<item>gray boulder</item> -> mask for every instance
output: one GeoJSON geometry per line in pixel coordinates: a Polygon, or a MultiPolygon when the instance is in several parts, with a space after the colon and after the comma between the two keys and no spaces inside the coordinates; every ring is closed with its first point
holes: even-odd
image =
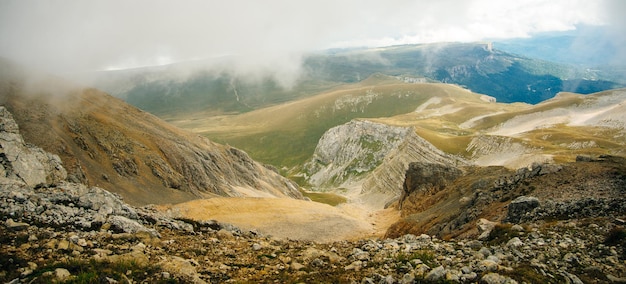
{"type": "Polygon", "coordinates": [[[517,284],[518,282],[508,277],[501,275],[497,273],[489,273],[487,274],[481,278],[480,283],[489,284],[517,284]]]}
{"type": "Polygon", "coordinates": [[[134,234],[140,232],[145,232],[149,233],[152,237],[160,237],[159,233],[152,229],[149,229],[144,226],[136,221],[130,219],[122,216],[113,215],[108,218],[107,222],[110,224],[113,231],[134,234]]]}
{"type": "Polygon", "coordinates": [[[426,274],[425,278],[424,279],[428,281],[441,281],[446,274],[446,269],[442,266],[440,266],[435,268],[426,274]]]}
{"type": "Polygon", "coordinates": [[[511,202],[508,207],[508,211],[507,216],[505,220],[506,222],[515,223],[519,223],[524,216],[529,214],[536,208],[540,206],[539,200],[535,197],[520,196],[511,202]]]}

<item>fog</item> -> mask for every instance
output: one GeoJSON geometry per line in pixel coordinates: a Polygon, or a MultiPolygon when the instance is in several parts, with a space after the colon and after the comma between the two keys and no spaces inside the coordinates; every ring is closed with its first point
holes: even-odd
{"type": "Polygon", "coordinates": [[[211,59],[204,62],[220,62],[234,72],[244,74],[264,73],[273,75],[287,85],[298,76],[304,54],[329,48],[386,46],[398,44],[459,41],[463,42],[499,38],[526,37],[538,32],[571,30],[578,24],[615,26],[616,40],[624,41],[623,1],[521,0],[516,1],[464,0],[416,1],[401,0],[385,1],[342,0],[295,1],[289,0],[170,1],[148,0],[120,1],[116,0],[64,1],[3,0],[0,4],[0,56],[31,66],[59,74],[64,74],[97,70],[122,69],[165,64],[181,61],[211,59]]]}

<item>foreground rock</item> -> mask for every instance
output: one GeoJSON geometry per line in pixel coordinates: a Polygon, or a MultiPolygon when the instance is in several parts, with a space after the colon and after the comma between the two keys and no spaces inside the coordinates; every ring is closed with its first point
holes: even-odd
{"type": "MultiPolygon", "coordinates": [[[[31,224],[25,230],[10,230],[6,222],[2,222],[0,254],[2,261],[0,281],[43,282],[58,280],[78,279],[143,282],[173,281],[197,283],[250,282],[271,282],[294,283],[298,282],[357,283],[436,283],[444,281],[455,283],[590,283],[609,283],[626,277],[625,255],[623,239],[617,243],[607,242],[608,236],[621,229],[607,219],[584,220],[576,223],[568,222],[524,225],[521,232],[499,224],[485,241],[467,240],[445,241],[426,235],[408,235],[393,239],[368,239],[327,243],[273,239],[212,222],[183,222],[179,220],[162,220],[153,224],[136,219],[146,230],[133,233],[117,232],[105,225],[92,229],[79,229],[35,222],[25,217],[17,221],[31,224]],[[162,226],[164,221],[187,226],[162,226]]],[[[143,216],[159,216],[155,212],[143,216]]],[[[2,219],[8,215],[3,211],[2,219]]]]}

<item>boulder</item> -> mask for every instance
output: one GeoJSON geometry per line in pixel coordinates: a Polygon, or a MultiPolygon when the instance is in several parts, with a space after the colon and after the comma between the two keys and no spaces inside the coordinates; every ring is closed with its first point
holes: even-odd
{"type": "Polygon", "coordinates": [[[483,218],[482,218],[477,221],[476,225],[478,230],[480,234],[477,239],[483,240],[488,238],[490,234],[496,226],[497,222],[493,222],[483,218]]]}
{"type": "Polygon", "coordinates": [[[54,275],[57,280],[59,281],[63,281],[68,279],[71,275],[71,274],[67,269],[63,268],[56,268],[54,271],[54,275]]]}
{"type": "Polygon", "coordinates": [[[519,223],[522,218],[526,215],[532,213],[530,212],[541,205],[537,197],[520,196],[511,202],[508,207],[508,211],[507,216],[505,220],[506,222],[515,223],[519,223]]]}
{"type": "Polygon", "coordinates": [[[480,283],[489,284],[517,284],[518,282],[508,277],[501,275],[497,273],[489,273],[487,274],[481,278],[480,283]]]}
{"type": "Polygon", "coordinates": [[[443,266],[439,266],[428,272],[424,278],[425,280],[434,282],[442,280],[443,278],[446,274],[446,270],[443,266]]]}
{"type": "Polygon", "coordinates": [[[148,232],[151,236],[156,237],[161,237],[155,230],[147,228],[136,221],[130,219],[122,216],[113,215],[108,218],[107,222],[110,224],[113,231],[134,234],[140,232],[148,232]]]}
{"type": "Polygon", "coordinates": [[[23,230],[29,227],[29,224],[21,222],[15,222],[12,218],[11,220],[10,218],[6,220],[5,225],[8,229],[15,230],[23,230]]]}

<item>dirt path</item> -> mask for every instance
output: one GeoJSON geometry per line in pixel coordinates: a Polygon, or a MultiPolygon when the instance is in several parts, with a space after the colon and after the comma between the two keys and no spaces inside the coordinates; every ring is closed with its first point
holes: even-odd
{"type": "Polygon", "coordinates": [[[284,198],[213,198],[209,199],[195,200],[170,206],[163,206],[161,209],[173,215],[199,220],[215,220],[233,224],[243,229],[250,230],[256,230],[261,233],[283,239],[309,240],[319,242],[327,242],[368,237],[382,237],[386,230],[398,217],[399,213],[395,209],[375,210],[358,202],[348,202],[335,207],[322,203],[284,198]]]}

